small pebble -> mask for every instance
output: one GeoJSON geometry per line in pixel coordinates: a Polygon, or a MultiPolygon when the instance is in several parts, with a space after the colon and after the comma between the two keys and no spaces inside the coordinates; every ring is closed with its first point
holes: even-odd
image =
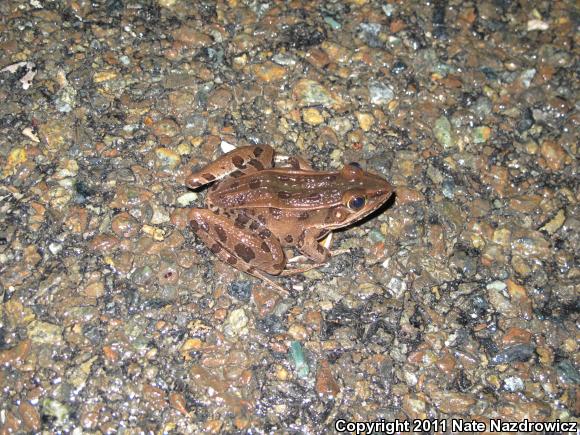
{"type": "Polygon", "coordinates": [[[230,312],[228,316],[224,325],[224,333],[227,335],[232,337],[242,335],[246,335],[248,332],[247,323],[248,325],[248,318],[243,308],[239,308],[241,309],[236,309],[230,312]]]}
{"type": "Polygon", "coordinates": [[[308,376],[310,371],[304,352],[303,348],[300,342],[296,341],[292,341],[290,345],[289,353],[294,365],[297,374],[299,378],[304,378],[308,376]]]}
{"type": "Polygon", "coordinates": [[[316,126],[324,122],[324,118],[320,112],[320,111],[314,108],[308,108],[303,110],[302,115],[303,121],[310,125],[316,126]]]}
{"type": "Polygon", "coordinates": [[[278,81],[284,78],[287,73],[285,68],[272,62],[269,61],[261,64],[252,65],[252,71],[255,76],[261,81],[266,83],[278,81]]]}
{"type": "Polygon", "coordinates": [[[334,99],[326,88],[319,83],[315,81],[307,79],[302,79],[295,84],[293,88],[293,95],[300,107],[319,105],[325,107],[332,107],[335,103],[334,99]]]}
{"type": "Polygon", "coordinates": [[[194,192],[188,192],[184,194],[177,197],[177,203],[182,207],[186,207],[188,206],[197,200],[198,196],[198,194],[194,192]]]}
{"type": "Polygon", "coordinates": [[[434,125],[433,132],[438,142],[445,148],[450,148],[455,146],[455,138],[453,133],[451,129],[451,125],[449,121],[446,117],[442,116],[436,120],[434,125]]]}
{"type": "Polygon", "coordinates": [[[389,103],[394,97],[394,91],[390,86],[380,82],[371,82],[368,86],[370,97],[370,102],[375,105],[383,105],[389,103]]]}

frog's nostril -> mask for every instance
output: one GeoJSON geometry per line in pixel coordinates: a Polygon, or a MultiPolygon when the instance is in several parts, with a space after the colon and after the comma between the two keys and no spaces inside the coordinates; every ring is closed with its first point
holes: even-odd
{"type": "Polygon", "coordinates": [[[387,195],[392,191],[390,188],[384,188],[386,189],[381,189],[376,191],[375,193],[371,195],[372,198],[376,198],[387,195]]]}

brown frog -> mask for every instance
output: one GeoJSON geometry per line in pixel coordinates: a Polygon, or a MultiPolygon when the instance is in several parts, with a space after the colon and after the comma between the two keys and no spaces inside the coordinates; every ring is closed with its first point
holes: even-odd
{"type": "Polygon", "coordinates": [[[318,242],[333,230],[344,227],[363,218],[381,206],[392,196],[393,188],[384,178],[364,171],[356,164],[347,164],[339,171],[314,171],[307,162],[299,158],[289,158],[290,167],[273,168],[274,149],[267,145],[260,145],[237,148],[189,176],[185,184],[194,189],[213,182],[206,198],[207,208],[195,208],[188,211],[186,220],[193,230],[218,258],[236,268],[262,279],[281,292],[287,292],[266,275],[285,276],[303,272],[326,262],[333,253],[318,242]],[[297,268],[288,268],[284,247],[295,248],[315,263],[297,268]]]}

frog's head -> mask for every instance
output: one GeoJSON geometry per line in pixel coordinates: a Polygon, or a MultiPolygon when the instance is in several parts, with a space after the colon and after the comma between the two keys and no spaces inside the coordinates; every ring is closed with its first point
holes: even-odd
{"type": "Polygon", "coordinates": [[[357,221],[362,219],[379,208],[390,198],[393,193],[393,188],[385,179],[380,176],[362,170],[358,163],[352,163],[345,165],[340,172],[340,176],[347,187],[342,196],[341,206],[336,209],[335,222],[337,227],[343,227],[357,221]]]}

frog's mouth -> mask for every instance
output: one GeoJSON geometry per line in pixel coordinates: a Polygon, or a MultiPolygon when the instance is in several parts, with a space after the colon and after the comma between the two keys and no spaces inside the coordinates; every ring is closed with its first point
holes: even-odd
{"type": "Polygon", "coordinates": [[[376,191],[372,194],[367,197],[368,204],[366,208],[359,214],[353,219],[357,221],[365,218],[379,209],[391,198],[394,192],[390,186],[389,187],[381,190],[376,191]]]}

